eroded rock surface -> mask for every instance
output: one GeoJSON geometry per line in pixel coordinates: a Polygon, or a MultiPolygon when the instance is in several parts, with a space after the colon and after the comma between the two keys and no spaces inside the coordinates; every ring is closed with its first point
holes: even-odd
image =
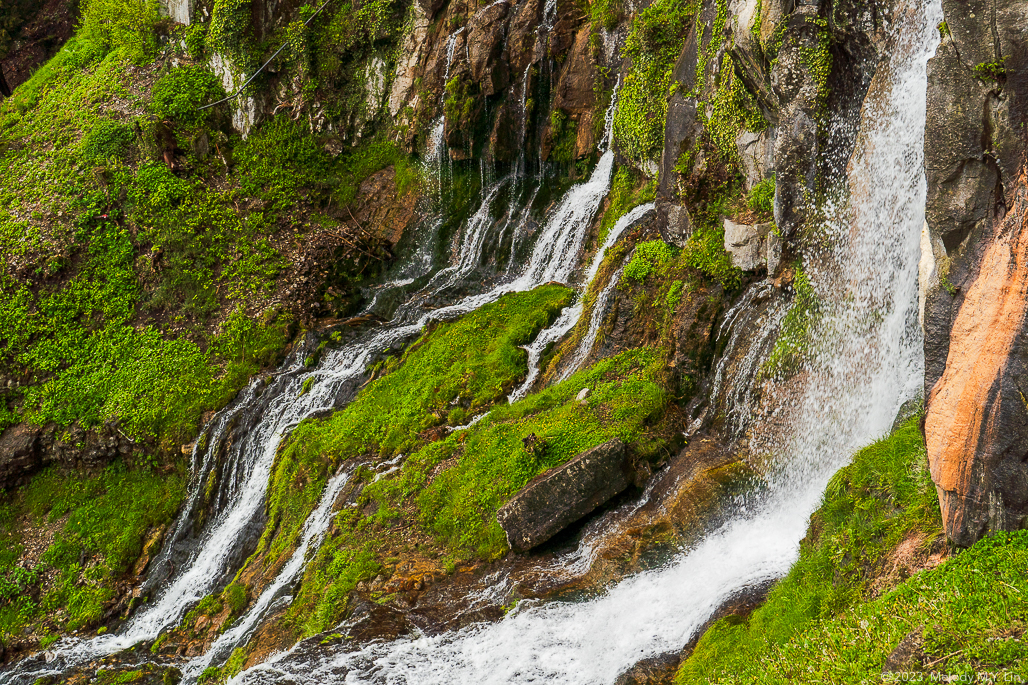
{"type": "Polygon", "coordinates": [[[1028,116],[1028,53],[1024,42],[1028,2],[1019,1],[968,3],[944,0],[945,23],[941,45],[930,63],[925,152],[928,184],[926,251],[932,251],[924,304],[926,417],[925,434],[932,477],[938,489],[947,536],[958,545],[970,545],[988,531],[1021,529],[1028,513],[1028,403],[1026,397],[1028,311],[1028,184],[1024,170],[1026,142],[1022,131],[1028,116]]]}
{"type": "Polygon", "coordinates": [[[545,542],[569,525],[582,518],[627,488],[631,481],[624,442],[614,440],[591,449],[564,465],[545,472],[528,484],[497,512],[497,518],[513,551],[525,552],[545,542]]]}

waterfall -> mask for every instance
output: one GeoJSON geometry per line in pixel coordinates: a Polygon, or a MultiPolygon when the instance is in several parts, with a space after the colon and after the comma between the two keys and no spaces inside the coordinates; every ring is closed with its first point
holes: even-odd
{"type": "Polygon", "coordinates": [[[811,378],[801,397],[779,407],[791,427],[771,448],[778,465],[761,494],[749,498],[733,517],[667,565],[629,577],[597,597],[578,601],[524,601],[497,623],[474,625],[440,635],[417,634],[388,642],[281,655],[238,676],[234,683],[400,683],[424,685],[451,683],[609,683],[639,660],[682,649],[721,604],[741,591],[783,576],[797,558],[799,541],[830,477],[862,446],[887,432],[901,404],[916,394],[923,372],[917,316],[917,264],[926,190],[922,166],[927,61],[938,43],[937,23],[943,18],[937,0],[915,0],[913,10],[894,26],[896,43],[876,76],[889,81],[865,102],[857,147],[850,163],[847,184],[849,202],[836,208],[822,227],[829,245],[809,274],[823,305],[807,370],[811,378]]]}
{"type": "Polygon", "coordinates": [[[208,665],[227,659],[235,647],[245,643],[276,601],[281,598],[288,601],[288,597],[282,597],[283,593],[296,579],[303,568],[307,553],[312,546],[317,547],[333,519],[333,506],[340,492],[349,480],[352,469],[339,472],[330,480],[317,507],[305,523],[300,544],[272,583],[264,590],[251,608],[224,633],[220,635],[204,655],[188,663],[183,673],[183,679],[187,682],[194,682],[208,665]]]}
{"type": "MultiPolygon", "coordinates": [[[[350,344],[325,351],[317,368],[307,369],[303,353],[295,352],[267,386],[255,379],[237,401],[214,420],[202,455],[194,454],[193,465],[204,464],[207,471],[194,472],[187,506],[177,523],[175,537],[191,528],[207,474],[216,463],[232,421],[243,415],[249,429],[227,445],[228,455],[224,460],[233,477],[218,486],[230,488],[223,498],[225,505],[204,528],[191,555],[175,571],[163,591],[116,632],[91,639],[64,638],[42,657],[23,661],[16,669],[0,675],[0,683],[26,683],[155,638],[178,622],[204,596],[217,590],[244,560],[246,543],[263,524],[263,508],[276,452],[290,431],[302,420],[346,404],[358,390],[376,353],[412,339],[432,320],[449,320],[498,299],[505,292],[530,290],[549,281],[568,281],[576,270],[589,229],[610,184],[614,153],[607,149],[588,181],[572,187],[547,219],[522,274],[480,293],[465,296],[452,304],[426,312],[421,303],[473,283],[472,275],[481,263],[490,236],[505,231],[508,223],[528,220],[530,206],[508,212],[508,222],[495,222],[491,214],[501,190],[515,178],[510,175],[485,189],[481,206],[464,226],[454,264],[435,273],[426,285],[397,309],[390,323],[369,331],[350,344]],[[313,383],[305,394],[302,389],[309,379],[313,383]]],[[[280,592],[301,572],[308,552],[316,550],[336,497],[331,493],[344,485],[345,476],[335,476],[315,512],[308,518],[300,547],[273,583],[274,593],[264,592],[238,626],[217,643],[218,652],[204,662],[211,663],[230,642],[242,643],[280,592]]],[[[610,140],[609,116],[605,140],[610,140]]]]}
{"type": "MultiPolygon", "coordinates": [[[[583,312],[583,305],[580,299],[574,306],[565,309],[551,326],[543,331],[525,348],[529,356],[529,371],[524,382],[512,392],[507,401],[512,403],[526,396],[540,373],[539,364],[542,354],[548,345],[561,339],[576,326],[583,312]]],[[[584,287],[588,288],[602,264],[607,250],[614,245],[623,233],[655,209],[654,203],[646,203],[631,210],[610,229],[603,244],[597,251],[583,278],[584,287]]],[[[608,150],[605,154],[612,156],[612,152],[608,150]]],[[[608,119],[608,132],[611,125],[608,119]]],[[[609,186],[609,170],[607,177],[609,186]]]]}

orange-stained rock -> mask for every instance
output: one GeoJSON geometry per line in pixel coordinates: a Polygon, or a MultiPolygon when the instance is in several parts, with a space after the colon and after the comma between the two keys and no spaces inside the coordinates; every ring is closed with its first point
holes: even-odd
{"type": "Polygon", "coordinates": [[[1026,318],[1028,307],[1028,183],[1022,173],[1011,210],[977,243],[982,246],[974,268],[964,279],[950,329],[948,356],[942,376],[930,391],[927,403],[925,435],[932,476],[937,487],[947,534],[957,545],[969,545],[988,531],[1019,529],[1028,510],[1028,437],[1028,403],[1025,398],[1026,318]]]}

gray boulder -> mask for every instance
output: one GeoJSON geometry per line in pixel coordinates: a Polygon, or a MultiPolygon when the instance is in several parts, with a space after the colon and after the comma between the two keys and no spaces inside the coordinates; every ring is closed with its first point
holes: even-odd
{"type": "Polygon", "coordinates": [[[630,469],[627,461],[625,444],[619,440],[614,440],[584,452],[566,464],[549,470],[532,480],[498,511],[497,519],[506,534],[510,547],[515,551],[524,552],[548,540],[572,523],[579,520],[627,488],[630,481],[630,469]]]}
{"type": "Polygon", "coordinates": [[[733,265],[745,271],[756,271],[770,266],[769,262],[773,262],[777,267],[777,254],[780,250],[777,237],[772,234],[773,224],[756,224],[752,225],[738,224],[725,218],[724,223],[724,241],[725,249],[731,258],[733,265]]]}

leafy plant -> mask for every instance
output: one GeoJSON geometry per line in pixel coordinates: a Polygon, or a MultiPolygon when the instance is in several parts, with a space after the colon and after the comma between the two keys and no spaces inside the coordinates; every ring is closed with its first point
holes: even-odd
{"type": "Polygon", "coordinates": [[[217,102],[225,97],[225,91],[219,79],[207,70],[197,66],[188,65],[173,69],[159,79],[154,85],[152,93],[152,109],[157,116],[179,123],[187,127],[194,128],[204,123],[211,115],[213,109],[199,110],[200,106],[217,102]]]}

